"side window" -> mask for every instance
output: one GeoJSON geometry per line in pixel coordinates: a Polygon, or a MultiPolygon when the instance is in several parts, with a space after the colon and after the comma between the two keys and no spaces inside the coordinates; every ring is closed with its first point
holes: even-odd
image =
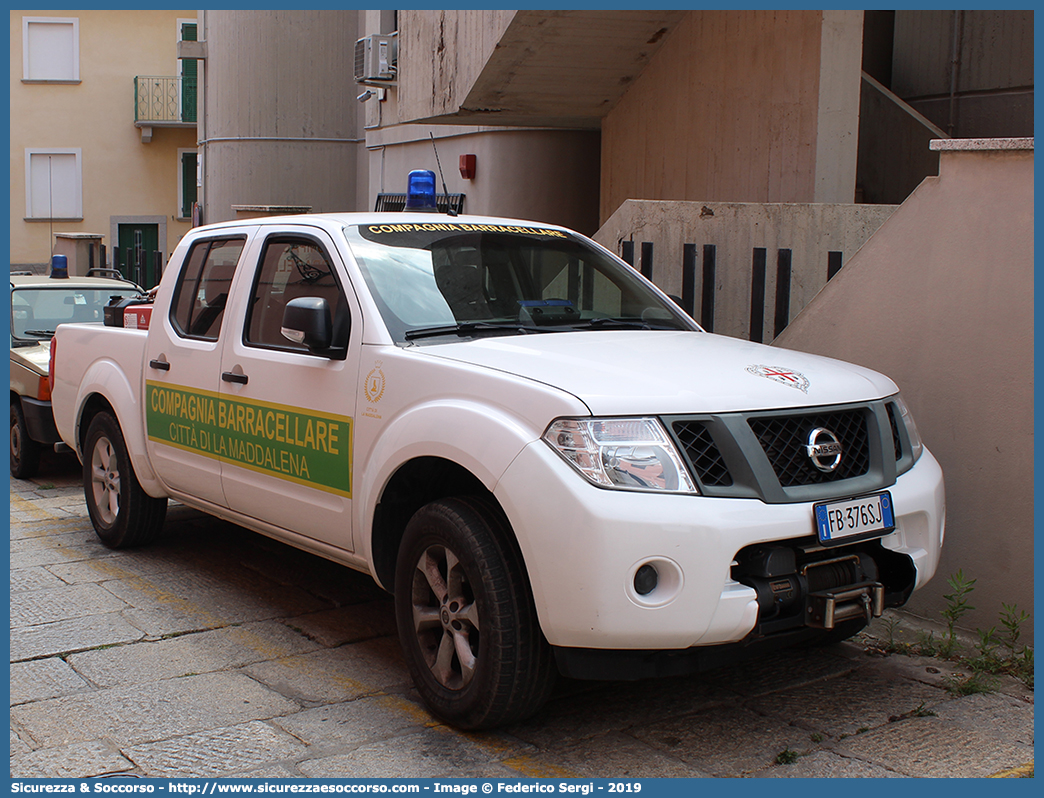
{"type": "Polygon", "coordinates": [[[244,343],[249,345],[295,351],[308,352],[305,346],[291,342],[281,334],[284,307],[292,298],[313,297],[325,299],[330,310],[333,327],[333,349],[343,349],[347,346],[350,320],[346,299],[324,250],[317,242],[308,239],[279,236],[269,239],[266,243],[257,277],[253,289],[244,343]]]}
{"type": "Polygon", "coordinates": [[[184,336],[209,340],[217,340],[234,272],[245,243],[244,239],[225,239],[197,242],[192,248],[183,267],[171,306],[171,321],[176,330],[184,336]]]}

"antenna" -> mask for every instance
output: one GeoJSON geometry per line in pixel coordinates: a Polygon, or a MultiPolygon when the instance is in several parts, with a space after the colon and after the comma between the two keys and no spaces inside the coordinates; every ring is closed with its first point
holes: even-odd
{"type": "Polygon", "coordinates": [[[443,184],[444,192],[446,199],[448,216],[458,216],[452,205],[447,187],[445,181],[433,134],[429,130],[429,133],[435,154],[440,177],[443,184]]]}

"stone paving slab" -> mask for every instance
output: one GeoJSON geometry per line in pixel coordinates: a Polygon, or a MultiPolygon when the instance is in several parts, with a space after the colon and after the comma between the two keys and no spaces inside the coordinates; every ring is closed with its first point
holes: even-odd
{"type": "Polygon", "coordinates": [[[305,570],[310,574],[309,592],[337,607],[390,599],[390,595],[379,587],[370,576],[309,554],[291,549],[276,541],[261,539],[249,546],[241,547],[238,553],[238,559],[242,567],[261,575],[265,580],[291,586],[299,584],[300,573],[305,570]]]}
{"type": "Polygon", "coordinates": [[[132,744],[151,742],[224,726],[296,712],[300,706],[239,673],[217,673],[167,680],[26,704],[11,708],[12,722],[30,736],[38,747],[54,747],[106,737],[132,744]]]}
{"type": "Polygon", "coordinates": [[[699,675],[632,682],[589,682],[561,680],[555,697],[538,717],[509,728],[511,734],[542,748],[556,748],[579,739],[604,735],[614,729],[627,728],[647,717],[654,717],[663,720],[690,714],[700,709],[736,701],[736,694],[714,684],[699,675]]]}
{"type": "Polygon", "coordinates": [[[444,726],[363,746],[347,754],[303,761],[298,766],[302,774],[311,778],[468,778],[488,777],[517,778],[519,772],[492,759],[471,742],[444,726]]]}
{"type": "Polygon", "coordinates": [[[53,573],[41,566],[10,571],[10,589],[13,602],[15,594],[30,591],[50,589],[64,586],[68,584],[53,573]]]}
{"type": "Polygon", "coordinates": [[[10,702],[12,706],[19,704],[50,699],[93,689],[68,663],[56,657],[26,662],[15,662],[10,665],[10,702]]]}
{"type": "Polygon", "coordinates": [[[167,778],[189,776],[200,778],[213,778],[266,765],[279,760],[294,760],[304,753],[306,746],[290,735],[260,721],[253,721],[239,725],[208,730],[144,745],[130,746],[123,751],[138,767],[145,776],[167,778]]]}
{"type": "Polygon", "coordinates": [[[295,714],[273,719],[272,723],[285,730],[317,751],[341,752],[381,740],[415,732],[437,723],[420,704],[411,702],[401,696],[381,695],[312,708],[295,714]]]}
{"type": "Polygon", "coordinates": [[[775,764],[752,775],[757,778],[903,778],[901,774],[878,765],[857,759],[849,758],[827,751],[816,751],[810,754],[800,756],[795,762],[788,764],[775,764]]]}
{"type": "Polygon", "coordinates": [[[911,680],[897,680],[862,668],[844,676],[791,689],[785,689],[749,702],[748,706],[762,714],[775,717],[806,729],[836,737],[846,734],[852,734],[862,728],[873,728],[887,723],[890,716],[912,711],[922,706],[932,706],[949,698],[944,691],[911,680]]]}
{"type": "Polygon", "coordinates": [[[112,744],[102,741],[91,741],[33,752],[18,756],[12,755],[11,768],[11,776],[15,778],[79,778],[85,774],[100,775],[130,771],[135,765],[122,755],[112,744]]]}
{"type": "Polygon", "coordinates": [[[995,735],[980,728],[970,728],[936,717],[907,719],[842,741],[834,750],[844,755],[876,763],[905,775],[930,778],[979,778],[989,776],[1014,764],[1034,761],[1033,747],[1015,741],[998,739],[995,735]]]}
{"type": "Polygon", "coordinates": [[[630,733],[639,739],[673,757],[713,776],[745,775],[758,771],[772,763],[780,753],[788,749],[797,750],[810,746],[810,733],[777,719],[760,716],[737,703],[733,706],[720,706],[668,721],[632,729],[630,733]]]}
{"type": "Polygon", "coordinates": [[[933,707],[934,716],[963,728],[974,729],[1002,740],[1032,747],[1034,740],[1034,720],[1033,705],[1001,694],[975,694],[938,704],[933,707]]]}
{"type": "Polygon", "coordinates": [[[69,584],[95,583],[107,580],[120,580],[134,578],[148,578],[162,574],[170,574],[193,567],[178,556],[165,556],[165,552],[148,549],[111,552],[110,556],[50,565],[45,570],[69,584]]]}
{"type": "Polygon", "coordinates": [[[90,651],[70,656],[67,661],[78,672],[102,688],[151,682],[193,674],[235,669],[254,662],[317,650],[317,644],[276,621],[266,621],[204,632],[192,633],[157,641],[90,651]]]}
{"type": "Polygon", "coordinates": [[[12,628],[31,626],[74,618],[118,612],[128,607],[126,603],[96,583],[60,587],[20,593],[11,597],[10,608],[10,623],[12,628]]]}
{"type": "MultiPolygon", "coordinates": [[[[56,565],[115,555],[107,550],[94,540],[84,531],[75,531],[42,536],[35,536],[12,541],[10,551],[10,568],[15,569],[22,569],[31,567],[56,565]]],[[[83,524],[82,519],[76,524],[83,524]]]]}
{"type": "Polygon", "coordinates": [[[293,621],[295,628],[325,647],[333,647],[374,637],[396,635],[393,601],[389,597],[377,601],[338,607],[298,616],[293,621]]]}
{"type": "Polygon", "coordinates": [[[529,776],[551,778],[704,778],[710,775],[637,739],[625,732],[615,731],[596,737],[587,738],[567,746],[526,756],[507,759],[504,763],[529,776]]]}
{"type": "Polygon", "coordinates": [[[276,691],[305,703],[338,703],[363,696],[397,689],[404,690],[410,680],[396,639],[382,638],[320,651],[247,666],[243,671],[276,691]]]}
{"type": "Polygon", "coordinates": [[[120,614],[105,614],[59,621],[11,630],[10,645],[10,660],[16,662],[75,652],[100,647],[132,642],[143,639],[146,633],[129,623],[120,614]]]}
{"type": "Polygon", "coordinates": [[[224,626],[231,622],[251,622],[315,612],[322,604],[300,589],[285,589],[263,584],[230,584],[210,575],[186,571],[179,574],[158,574],[147,579],[138,578],[108,582],[106,588],[132,606],[124,613],[127,619],[153,636],[158,636],[224,626]]]}

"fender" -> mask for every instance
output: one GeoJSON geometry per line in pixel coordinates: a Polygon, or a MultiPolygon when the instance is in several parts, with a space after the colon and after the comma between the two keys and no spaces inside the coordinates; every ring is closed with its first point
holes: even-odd
{"type": "MultiPolygon", "coordinates": [[[[456,399],[425,402],[408,408],[383,428],[364,464],[355,471],[360,477],[356,502],[355,551],[372,565],[372,527],[376,505],[385,488],[398,469],[411,460],[422,457],[436,457],[451,461],[470,471],[491,493],[517,454],[543,433],[543,429],[535,429],[521,418],[498,407],[467,400],[456,399]]],[[[576,413],[583,413],[587,410],[576,399],[576,413]]]]}
{"type": "Polygon", "coordinates": [[[76,402],[76,424],[75,431],[76,449],[82,463],[85,455],[80,446],[84,409],[89,399],[95,395],[101,395],[109,404],[115,413],[125,440],[136,476],[145,492],[154,497],[164,497],[168,494],[151,466],[144,430],[144,410],[138,400],[140,394],[129,381],[118,363],[108,357],[93,362],[85,372],[77,393],[76,402]]]}

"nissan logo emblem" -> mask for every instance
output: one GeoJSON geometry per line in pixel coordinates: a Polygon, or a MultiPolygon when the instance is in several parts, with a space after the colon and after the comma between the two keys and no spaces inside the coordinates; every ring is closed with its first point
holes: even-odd
{"type": "Polygon", "coordinates": [[[830,473],[836,470],[842,460],[843,447],[835,434],[830,430],[823,428],[815,428],[809,434],[805,451],[815,467],[822,472],[830,473]]]}

